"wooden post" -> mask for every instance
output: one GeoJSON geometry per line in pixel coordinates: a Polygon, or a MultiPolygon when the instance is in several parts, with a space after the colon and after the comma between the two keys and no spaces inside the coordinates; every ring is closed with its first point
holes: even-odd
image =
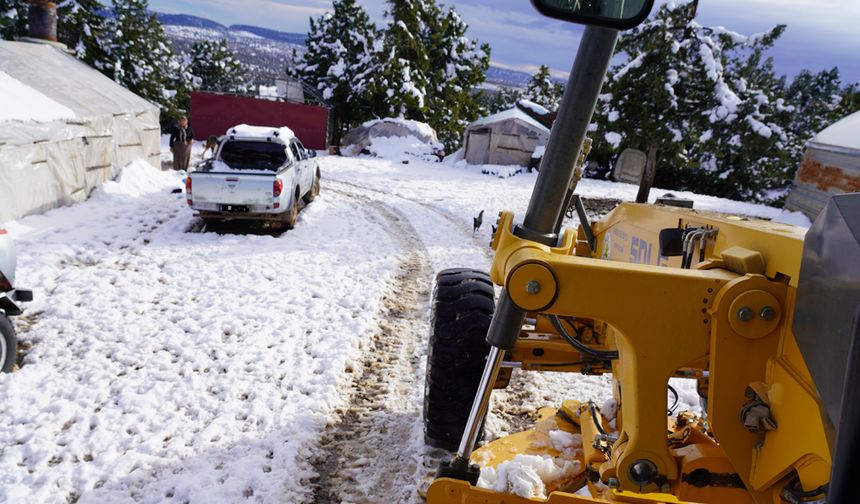
{"type": "Polygon", "coordinates": [[[654,181],[656,172],[656,166],[658,146],[656,143],[652,143],[648,150],[645,168],[640,184],[639,190],[636,199],[636,203],[647,203],[650,191],[654,181]]]}

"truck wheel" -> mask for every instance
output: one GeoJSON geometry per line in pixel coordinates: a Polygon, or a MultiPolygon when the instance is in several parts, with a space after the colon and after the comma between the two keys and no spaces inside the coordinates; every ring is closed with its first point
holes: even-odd
{"type": "Polygon", "coordinates": [[[318,195],[320,191],[320,172],[318,168],[315,175],[313,186],[310,191],[306,194],[303,201],[307,204],[311,203],[318,195]]]}
{"type": "Polygon", "coordinates": [[[454,451],[459,445],[485,365],[486,357],[490,348],[485,339],[494,311],[494,288],[489,276],[484,272],[468,269],[449,269],[438,273],[432,302],[431,327],[426,372],[424,406],[425,441],[430,445],[454,451]]]}
{"type": "Polygon", "coordinates": [[[298,217],[298,210],[299,202],[298,189],[297,189],[289,211],[286,214],[284,223],[287,229],[290,230],[294,229],[297,223],[298,217]]]}
{"type": "Polygon", "coordinates": [[[11,372],[16,361],[17,355],[17,337],[10,321],[0,313],[0,365],[2,365],[1,372],[11,372]]]}

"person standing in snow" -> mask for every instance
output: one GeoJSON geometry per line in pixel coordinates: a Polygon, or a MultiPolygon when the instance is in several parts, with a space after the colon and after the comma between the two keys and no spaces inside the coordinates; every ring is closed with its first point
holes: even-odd
{"type": "Polygon", "coordinates": [[[194,136],[193,131],[188,125],[188,120],[186,116],[181,116],[178,123],[171,131],[169,143],[170,148],[173,154],[173,166],[175,170],[183,170],[187,171],[190,160],[194,136]]]}

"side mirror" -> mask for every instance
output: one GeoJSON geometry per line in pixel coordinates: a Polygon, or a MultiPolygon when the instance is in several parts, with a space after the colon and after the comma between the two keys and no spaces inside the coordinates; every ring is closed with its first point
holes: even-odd
{"type": "Polygon", "coordinates": [[[620,30],[625,30],[637,26],[648,16],[653,6],[654,0],[532,0],[533,5],[545,16],[586,25],[593,25],[620,30]]]}
{"type": "Polygon", "coordinates": [[[307,153],[309,158],[313,158],[317,157],[317,152],[314,150],[308,150],[307,153]]]}

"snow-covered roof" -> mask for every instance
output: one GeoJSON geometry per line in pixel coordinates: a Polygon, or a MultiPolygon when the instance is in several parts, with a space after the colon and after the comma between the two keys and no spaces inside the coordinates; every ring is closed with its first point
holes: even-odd
{"type": "MultiPolygon", "coordinates": [[[[9,76],[73,113],[77,119],[88,119],[108,114],[151,111],[158,108],[72,56],[51,45],[35,43],[7,41],[0,41],[0,70],[9,76]]],[[[4,109],[8,100],[8,96],[3,96],[4,109]]]]}
{"type": "Polygon", "coordinates": [[[826,150],[847,151],[860,154],[860,110],[844,118],[823,130],[813,137],[809,142],[809,146],[826,150]]]}
{"type": "Polygon", "coordinates": [[[267,139],[281,143],[286,143],[293,138],[296,138],[294,133],[289,127],[273,127],[255,126],[244,124],[240,124],[228,129],[225,134],[228,136],[247,139],[267,139]]]}
{"type": "Polygon", "coordinates": [[[517,104],[528,109],[539,115],[544,116],[550,114],[550,111],[544,107],[536,103],[526,99],[520,99],[517,104]]]}
{"type": "Polygon", "coordinates": [[[470,129],[474,127],[483,126],[512,119],[519,120],[526,123],[542,132],[549,133],[550,131],[548,128],[533,118],[523,111],[517,108],[510,109],[478,119],[469,125],[470,129]]]}
{"type": "Polygon", "coordinates": [[[4,72],[0,70],[0,96],[3,102],[3,106],[0,110],[0,122],[13,120],[24,121],[48,122],[58,120],[75,119],[75,113],[67,107],[58,103],[47,96],[21,82],[4,72]]]}

